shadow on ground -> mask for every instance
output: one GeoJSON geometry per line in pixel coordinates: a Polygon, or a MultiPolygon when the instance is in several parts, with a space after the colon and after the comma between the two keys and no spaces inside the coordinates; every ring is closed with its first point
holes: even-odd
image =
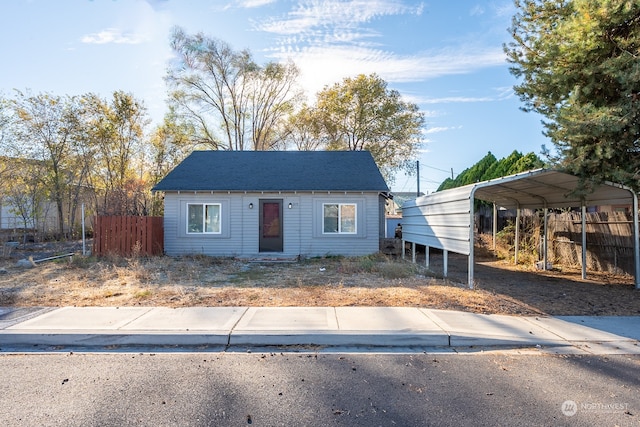
{"type": "MultiPolygon", "coordinates": [[[[560,315],[640,315],[640,290],[636,290],[633,283],[633,277],[614,275],[602,272],[588,272],[586,280],[581,278],[581,270],[574,268],[556,268],[550,271],[540,271],[528,266],[516,266],[506,261],[487,258],[476,259],[474,274],[475,278],[475,289],[488,291],[520,302],[524,305],[537,311],[541,314],[560,315]]],[[[468,257],[463,255],[448,253],[448,280],[466,285],[468,281],[468,257]]],[[[442,277],[443,269],[443,258],[441,252],[432,250],[430,254],[430,269],[437,277],[442,277]]],[[[425,263],[424,253],[418,253],[416,259],[416,264],[425,263]]]]}

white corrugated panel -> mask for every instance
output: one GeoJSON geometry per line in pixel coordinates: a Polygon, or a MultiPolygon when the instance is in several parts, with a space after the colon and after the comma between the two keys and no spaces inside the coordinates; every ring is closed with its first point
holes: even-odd
{"type": "Polygon", "coordinates": [[[403,204],[403,216],[402,223],[404,240],[410,242],[463,254],[468,255],[469,250],[471,219],[470,190],[467,186],[454,189],[421,197],[403,204]]]}

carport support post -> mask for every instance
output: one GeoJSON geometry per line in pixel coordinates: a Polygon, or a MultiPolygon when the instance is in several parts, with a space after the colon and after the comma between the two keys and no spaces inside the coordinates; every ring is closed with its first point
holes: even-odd
{"type": "Polygon", "coordinates": [[[547,270],[548,250],[548,209],[545,200],[545,206],[543,209],[543,216],[544,214],[543,223],[543,270],[545,271],[547,270]]]}
{"type": "Polygon", "coordinates": [[[416,261],[416,243],[414,242],[412,242],[412,247],[411,245],[412,253],[412,261],[415,265],[416,261]]]}
{"type": "Polygon", "coordinates": [[[405,260],[405,241],[403,238],[401,241],[401,259],[404,260],[405,260]]]}
{"type": "Polygon", "coordinates": [[[635,279],[635,288],[640,290],[640,258],[638,220],[638,199],[636,194],[634,191],[630,191],[633,196],[633,211],[632,215],[633,223],[634,250],[635,279]]]}
{"type": "Polygon", "coordinates": [[[497,227],[498,222],[497,215],[498,212],[496,203],[494,201],[493,205],[493,209],[492,228],[493,246],[493,250],[496,250],[497,227]]]}
{"type": "Polygon", "coordinates": [[[583,198],[581,205],[581,216],[582,232],[581,230],[582,238],[582,279],[586,279],[586,260],[587,262],[586,255],[586,204],[583,198]]]}
{"type": "Polygon", "coordinates": [[[430,263],[430,248],[429,246],[425,246],[425,266],[428,270],[429,269],[430,263]]]}
{"type": "Polygon", "coordinates": [[[475,219],[475,199],[474,197],[475,189],[471,191],[469,202],[470,200],[469,213],[470,211],[469,222],[469,241],[468,268],[468,289],[474,289],[474,251],[475,229],[474,223],[475,219]]]}
{"type": "Polygon", "coordinates": [[[518,206],[516,210],[516,214],[515,235],[515,247],[514,264],[516,265],[518,264],[519,242],[520,217],[520,207],[518,203],[518,206]]]}
{"type": "Polygon", "coordinates": [[[448,274],[448,252],[447,250],[443,250],[443,277],[446,278],[447,278],[448,274]]]}

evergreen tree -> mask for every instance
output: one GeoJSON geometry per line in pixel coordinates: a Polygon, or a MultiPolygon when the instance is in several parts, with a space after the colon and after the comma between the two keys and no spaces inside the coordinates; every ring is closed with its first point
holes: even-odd
{"type": "Polygon", "coordinates": [[[544,116],[545,133],[556,146],[560,165],[581,179],[580,191],[588,191],[596,184],[605,180],[621,182],[639,189],[640,152],[640,0],[515,0],[517,11],[510,30],[514,40],[504,47],[512,66],[511,73],[521,81],[514,89],[523,102],[525,111],[536,111],[544,116]]]}
{"type": "Polygon", "coordinates": [[[481,181],[486,172],[497,160],[495,156],[489,151],[488,154],[471,167],[463,171],[454,179],[446,179],[440,186],[437,191],[453,188],[475,183],[481,181]]]}
{"type": "Polygon", "coordinates": [[[477,163],[461,172],[455,179],[446,178],[439,187],[437,191],[454,188],[479,182],[498,178],[540,168],[544,166],[544,162],[533,152],[523,155],[515,149],[508,157],[499,160],[490,152],[477,163]]]}

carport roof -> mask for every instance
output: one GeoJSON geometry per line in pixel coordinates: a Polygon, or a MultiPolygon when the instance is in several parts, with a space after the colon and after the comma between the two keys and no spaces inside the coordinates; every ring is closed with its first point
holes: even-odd
{"type": "MultiPolygon", "coordinates": [[[[578,207],[582,205],[581,197],[571,194],[578,184],[579,178],[561,171],[546,169],[538,169],[497,179],[482,182],[466,186],[471,197],[486,201],[493,202],[497,205],[506,208],[549,208],[578,207]]],[[[593,192],[584,196],[585,206],[632,204],[634,200],[632,190],[621,185],[607,182],[597,186],[593,192]]]]}
{"type": "MultiPolygon", "coordinates": [[[[592,192],[581,197],[573,194],[579,183],[579,178],[557,170],[539,169],[478,183],[433,193],[408,202],[403,207],[403,238],[410,242],[469,255],[469,286],[473,287],[474,243],[474,198],[494,203],[498,207],[539,209],[548,208],[579,207],[593,206],[604,205],[628,205],[632,206],[635,277],[636,288],[640,289],[640,252],[638,232],[638,207],[637,196],[630,188],[617,184],[606,182],[599,185],[592,192]]],[[[586,225],[582,226],[582,260],[583,276],[586,276],[586,225]]],[[[544,248],[544,264],[546,267],[546,242],[544,248]]]]}

